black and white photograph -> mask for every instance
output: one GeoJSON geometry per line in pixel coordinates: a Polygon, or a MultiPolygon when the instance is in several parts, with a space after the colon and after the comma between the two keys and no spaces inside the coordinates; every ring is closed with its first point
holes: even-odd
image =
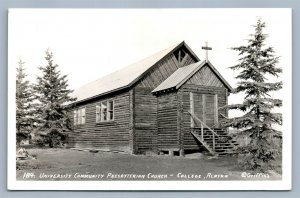
{"type": "Polygon", "coordinates": [[[8,27],[8,189],[13,190],[287,190],[291,189],[292,103],[292,10],[287,8],[191,9],[16,9],[9,9],[8,27]]]}

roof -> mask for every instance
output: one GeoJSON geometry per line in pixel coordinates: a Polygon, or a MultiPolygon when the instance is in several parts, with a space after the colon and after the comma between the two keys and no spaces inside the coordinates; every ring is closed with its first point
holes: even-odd
{"type": "Polygon", "coordinates": [[[157,87],[152,91],[152,93],[161,92],[159,91],[174,89],[178,89],[189,79],[198,71],[199,71],[203,66],[208,65],[212,70],[219,78],[226,87],[231,91],[233,90],[232,88],[228,83],[220,74],[212,64],[208,61],[204,61],[200,62],[201,61],[179,68],[170,76],[157,87]]]}
{"type": "Polygon", "coordinates": [[[174,87],[177,89],[187,80],[203,66],[205,62],[199,63],[201,62],[197,62],[190,65],[179,68],[170,76],[157,87],[152,91],[153,93],[156,92],[169,89],[174,87]]]}
{"type": "Polygon", "coordinates": [[[157,63],[162,59],[182,46],[186,47],[194,57],[195,59],[199,60],[199,59],[184,41],[180,43],[172,46],[159,52],[154,54],[151,56],[117,71],[97,80],[87,84],[83,86],[74,92],[74,96],[77,98],[77,102],[87,100],[103,95],[110,93],[130,87],[132,85],[140,79],[157,63]]]}

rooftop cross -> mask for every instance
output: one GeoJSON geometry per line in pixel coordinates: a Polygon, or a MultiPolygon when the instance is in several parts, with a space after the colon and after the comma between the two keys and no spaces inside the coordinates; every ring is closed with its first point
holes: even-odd
{"type": "Polygon", "coordinates": [[[208,42],[205,42],[205,46],[201,48],[206,51],[206,62],[208,62],[208,50],[212,50],[212,48],[210,47],[208,47],[208,42]]]}

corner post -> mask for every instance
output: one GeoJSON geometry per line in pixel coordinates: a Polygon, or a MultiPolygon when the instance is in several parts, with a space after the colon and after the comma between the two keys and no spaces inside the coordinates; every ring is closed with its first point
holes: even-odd
{"type": "Polygon", "coordinates": [[[134,154],[136,153],[135,138],[135,94],[134,89],[131,89],[129,92],[129,113],[130,111],[129,118],[130,118],[129,123],[129,147],[132,154],[134,154]]]}

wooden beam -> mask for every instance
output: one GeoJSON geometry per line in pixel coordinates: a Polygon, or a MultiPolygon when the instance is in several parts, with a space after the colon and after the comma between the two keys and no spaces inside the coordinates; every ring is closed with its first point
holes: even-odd
{"type": "Polygon", "coordinates": [[[214,97],[214,126],[218,127],[218,94],[215,94],[214,97]]]}
{"type": "MultiPolygon", "coordinates": [[[[194,114],[194,97],[193,92],[190,92],[190,112],[194,114]]],[[[191,127],[194,128],[195,124],[193,118],[191,117],[190,121],[191,119],[191,127]]]]}
{"type": "Polygon", "coordinates": [[[135,93],[134,89],[131,89],[129,92],[129,113],[130,111],[129,120],[129,139],[130,137],[129,143],[130,149],[133,155],[134,154],[136,153],[135,134],[136,136],[135,131],[135,93]]]}
{"type": "Polygon", "coordinates": [[[190,55],[186,53],[181,62],[181,66],[184,66],[184,64],[186,61],[186,60],[189,56],[190,55]]]}
{"type": "Polygon", "coordinates": [[[183,117],[182,119],[183,113],[183,107],[182,103],[183,101],[183,93],[180,89],[177,93],[177,99],[178,97],[177,106],[177,130],[179,146],[180,152],[180,156],[184,156],[184,140],[183,136],[184,136],[182,128],[183,117]]]}
{"type": "Polygon", "coordinates": [[[203,113],[202,118],[205,125],[206,123],[206,95],[204,94],[202,94],[202,103],[203,113]]]}

